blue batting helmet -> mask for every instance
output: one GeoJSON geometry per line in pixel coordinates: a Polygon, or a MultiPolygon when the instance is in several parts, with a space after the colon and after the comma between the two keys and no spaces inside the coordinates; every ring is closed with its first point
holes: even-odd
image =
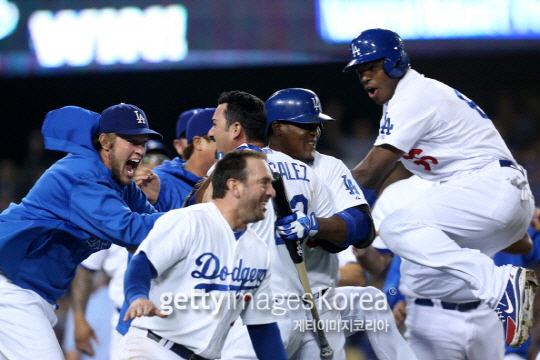
{"type": "Polygon", "coordinates": [[[317,123],[334,119],[322,113],[320,101],[317,95],[311,90],[299,88],[291,88],[277,91],[269,97],[265,104],[267,119],[267,130],[273,122],[279,120],[297,123],[317,123]]]}
{"type": "Polygon", "coordinates": [[[410,66],[410,59],[405,51],[403,42],[398,34],[390,30],[377,28],[366,30],[360,33],[356,38],[352,40],[349,48],[351,56],[351,60],[343,70],[344,72],[354,70],[355,66],[368,62],[378,60],[384,58],[383,68],[387,75],[394,78],[401,77],[410,66]]]}

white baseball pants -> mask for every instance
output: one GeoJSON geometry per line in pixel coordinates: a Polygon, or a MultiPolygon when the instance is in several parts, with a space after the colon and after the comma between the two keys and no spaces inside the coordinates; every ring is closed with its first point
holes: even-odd
{"type": "Polygon", "coordinates": [[[422,197],[404,209],[398,210],[384,219],[380,227],[381,238],[391,251],[416,265],[415,273],[402,272],[404,285],[422,298],[435,298],[456,302],[467,302],[479,299],[485,301],[494,310],[506,287],[511,266],[496,267],[490,256],[514,243],[524,235],[532,217],[534,206],[534,200],[528,185],[520,189],[515,185],[527,180],[525,176],[520,170],[509,167],[503,167],[496,161],[477,171],[434,186],[424,191],[422,197]],[[440,271],[437,277],[426,278],[423,268],[429,273],[433,269],[440,271]],[[452,282],[453,276],[466,282],[465,288],[457,283],[452,282]]]}
{"type": "Polygon", "coordinates": [[[57,321],[55,313],[55,305],[49,303],[34,291],[24,289],[14,284],[1,273],[0,276],[0,360],[63,360],[64,356],[53,329],[57,321]]]}

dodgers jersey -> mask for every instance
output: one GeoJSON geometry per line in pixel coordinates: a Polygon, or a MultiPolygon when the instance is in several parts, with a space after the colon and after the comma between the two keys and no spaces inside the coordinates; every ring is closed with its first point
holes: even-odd
{"type": "MultiPolygon", "coordinates": [[[[352,176],[351,172],[342,161],[334,157],[322,154],[316,151],[314,153],[314,161],[311,166],[315,173],[321,178],[323,183],[328,191],[334,204],[335,212],[339,212],[349,208],[361,205],[367,203],[363,194],[352,176]]],[[[310,256],[306,261],[306,266],[308,273],[320,283],[333,287],[339,273],[339,255],[335,254],[329,253],[317,247],[329,260],[325,263],[312,261],[310,256]]],[[[352,253],[352,249],[346,249],[339,254],[347,252],[352,253]]],[[[353,262],[357,262],[355,256],[353,262]]],[[[312,248],[306,251],[313,251],[312,248]]]]}
{"type": "Polygon", "coordinates": [[[159,275],[152,281],[149,299],[164,311],[168,295],[172,311],[167,318],[151,317],[144,317],[133,319],[132,326],[151,330],[157,334],[171,341],[182,344],[201,356],[210,359],[219,358],[222,346],[232,324],[240,315],[244,324],[263,324],[275,322],[272,312],[272,296],[269,285],[269,253],[266,244],[248,227],[237,241],[229,225],[213,202],[209,202],[167,212],[158,220],[148,236],[138,248],[138,252],[144,251],[159,275]],[[175,306],[175,297],[183,299],[179,304],[185,308],[180,309],[175,306]]]}
{"type": "Polygon", "coordinates": [[[380,124],[379,134],[374,145],[389,144],[405,152],[401,160],[405,167],[414,174],[429,180],[442,180],[463,174],[482,167],[493,161],[500,159],[514,160],[504,141],[487,115],[472,101],[458,91],[438,81],[427,78],[412,69],[399,81],[393,97],[383,107],[383,114],[380,124]]]}
{"type": "MultiPolygon", "coordinates": [[[[335,213],[334,207],[327,190],[321,180],[309,166],[301,161],[294,159],[288,155],[268,148],[263,149],[267,154],[268,162],[270,169],[282,175],[290,204],[293,211],[299,210],[308,216],[329,217],[335,213]]],[[[303,294],[304,291],[295,268],[284,241],[275,232],[274,223],[276,219],[275,213],[269,214],[273,209],[268,208],[266,219],[251,226],[261,237],[266,236],[272,253],[272,267],[280,270],[274,272],[272,276],[272,290],[275,295],[303,294]]],[[[334,280],[337,276],[337,264],[335,272],[330,274],[330,278],[309,271],[308,264],[316,264],[325,269],[333,269],[338,260],[331,257],[326,251],[319,247],[311,249],[307,247],[304,240],[304,259],[308,272],[308,276],[313,292],[333,286],[334,280]]]]}

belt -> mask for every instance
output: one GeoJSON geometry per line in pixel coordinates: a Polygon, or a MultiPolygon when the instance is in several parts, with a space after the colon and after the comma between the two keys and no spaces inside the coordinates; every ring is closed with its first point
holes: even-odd
{"type": "Polygon", "coordinates": [[[500,159],[499,162],[500,166],[503,167],[510,167],[521,172],[523,175],[523,171],[521,166],[519,166],[513,162],[514,161],[504,159],[500,159]]]}
{"type": "MultiPolygon", "coordinates": [[[[209,360],[207,359],[195,354],[193,351],[180,344],[174,343],[173,342],[173,346],[168,350],[170,350],[181,357],[187,360],[209,360]]],[[[147,337],[152,340],[159,342],[163,339],[162,337],[149,330],[148,329],[147,337]]]]}
{"type": "MultiPolygon", "coordinates": [[[[475,309],[481,304],[481,301],[478,301],[466,303],[453,303],[449,302],[441,301],[441,305],[443,309],[450,310],[456,310],[462,312],[464,312],[475,309]]],[[[415,299],[414,303],[418,305],[424,306],[428,306],[432,307],[435,305],[431,299],[415,299]]]]}

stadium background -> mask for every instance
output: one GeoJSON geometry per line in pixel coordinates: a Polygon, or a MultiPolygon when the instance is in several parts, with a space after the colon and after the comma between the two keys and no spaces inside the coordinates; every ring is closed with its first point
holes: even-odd
{"type": "MultiPolygon", "coordinates": [[[[150,4],[164,9],[170,6],[181,6],[186,13],[185,41],[188,46],[187,56],[183,60],[150,62],[139,59],[129,64],[118,63],[103,65],[94,59],[86,65],[42,67],[37,59],[37,42],[27,23],[38,9],[54,16],[67,8],[76,16],[84,9],[101,9],[103,2],[95,0],[67,1],[0,1],[0,36],[6,23],[6,9],[18,8],[18,25],[12,32],[0,39],[0,211],[13,201],[18,203],[44,169],[61,155],[43,150],[39,131],[46,112],[67,105],[78,105],[98,112],[118,102],[133,103],[145,110],[152,128],[164,134],[164,144],[170,147],[177,117],[182,111],[196,107],[214,107],[220,92],[236,89],[246,91],[266,100],[275,90],[291,87],[311,88],[319,95],[324,112],[339,120],[328,125],[319,146],[320,151],[340,157],[352,168],[367,153],[376,136],[381,109],[368,99],[355,76],[340,72],[348,58],[348,43],[324,39],[321,11],[330,5],[337,7],[356,5],[349,19],[337,19],[358,28],[353,37],[371,22],[369,10],[374,6],[387,7],[388,18],[381,26],[391,28],[393,16],[399,19],[399,26],[413,25],[422,19],[408,19],[394,9],[401,1],[291,0],[251,1],[242,0],[184,1],[107,1],[108,8],[117,10],[132,6],[144,11],[150,4]]],[[[488,114],[511,148],[517,160],[526,167],[538,205],[540,198],[540,61],[540,30],[503,35],[497,28],[493,35],[404,40],[414,69],[458,89],[474,101],[488,114]]],[[[490,1],[468,1],[482,7],[486,16],[490,15],[490,1]]],[[[521,1],[530,5],[533,13],[540,14],[540,1],[521,1]]],[[[497,0],[510,8],[520,1],[497,0]]],[[[403,3],[422,6],[425,1],[411,0],[403,3]]],[[[71,47],[78,47],[76,38],[71,47]]],[[[456,13],[457,18],[468,15],[456,13]]],[[[54,42],[51,46],[62,46],[54,42]]]]}

